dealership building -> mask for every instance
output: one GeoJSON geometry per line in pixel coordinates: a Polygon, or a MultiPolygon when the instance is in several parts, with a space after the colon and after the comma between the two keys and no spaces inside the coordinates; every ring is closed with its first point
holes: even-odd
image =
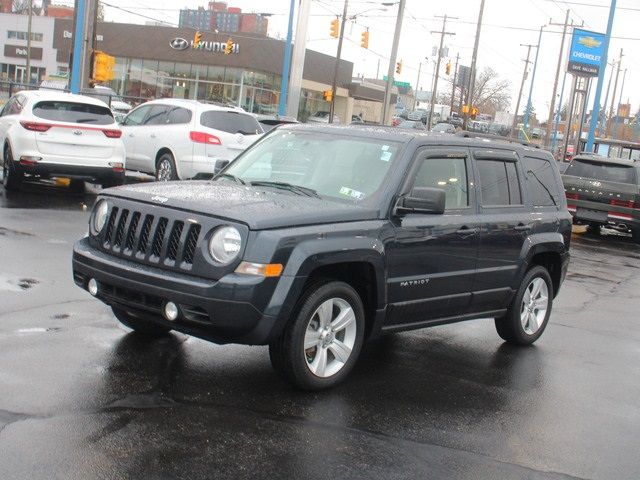
{"type": "MultiPolygon", "coordinates": [[[[185,98],[236,105],[250,112],[268,114],[277,113],[284,51],[284,41],[252,34],[217,34],[203,31],[199,44],[194,44],[194,29],[115,23],[99,23],[97,31],[98,49],[116,58],[115,75],[110,85],[115,91],[135,103],[155,98],[185,98]],[[225,43],[230,39],[233,43],[230,55],[224,53],[225,43]]],[[[40,82],[48,75],[68,75],[73,41],[73,25],[70,19],[34,17],[32,29],[32,83],[40,82]]],[[[299,119],[304,120],[315,112],[329,110],[329,105],[323,98],[323,92],[331,87],[336,58],[307,49],[304,68],[299,114],[299,119]]],[[[25,72],[27,15],[0,14],[0,37],[3,43],[0,53],[1,74],[4,81],[25,82],[27,77],[25,72]]],[[[381,104],[383,94],[373,91],[365,96],[354,96],[352,81],[353,63],[340,60],[337,79],[336,112],[342,121],[350,121],[355,106],[370,102],[381,104]]],[[[371,121],[380,121],[372,115],[371,121]]]]}

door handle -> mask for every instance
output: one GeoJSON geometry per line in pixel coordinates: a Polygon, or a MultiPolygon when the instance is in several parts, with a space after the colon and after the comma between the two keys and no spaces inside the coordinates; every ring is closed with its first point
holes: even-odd
{"type": "Polygon", "coordinates": [[[478,233],[479,232],[479,228],[471,228],[464,226],[462,227],[456,231],[456,234],[468,236],[474,235],[478,233]]]}
{"type": "Polygon", "coordinates": [[[532,224],[518,224],[518,225],[514,227],[516,231],[528,231],[532,229],[532,224]]]}

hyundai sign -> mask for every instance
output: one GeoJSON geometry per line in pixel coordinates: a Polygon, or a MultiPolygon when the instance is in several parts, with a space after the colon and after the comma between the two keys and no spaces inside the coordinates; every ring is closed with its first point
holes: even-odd
{"type": "Polygon", "coordinates": [[[603,34],[575,28],[573,34],[568,65],[568,72],[578,76],[598,77],[604,55],[605,39],[605,35],[603,34]]]}

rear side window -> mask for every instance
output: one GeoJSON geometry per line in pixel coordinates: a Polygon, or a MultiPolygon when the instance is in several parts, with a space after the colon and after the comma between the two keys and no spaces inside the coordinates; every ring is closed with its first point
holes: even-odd
{"type": "Polygon", "coordinates": [[[192,116],[192,112],[188,109],[180,107],[174,107],[169,110],[168,115],[168,119],[167,124],[186,124],[191,122],[192,116]]]}
{"type": "Polygon", "coordinates": [[[532,157],[524,157],[524,167],[527,180],[527,187],[532,197],[533,206],[553,206],[557,204],[557,181],[554,172],[554,166],[548,161],[543,159],[532,157]]]}
{"type": "Polygon", "coordinates": [[[42,101],[35,104],[33,108],[33,114],[37,117],[48,120],[53,121],[98,125],[108,125],[114,123],[114,118],[109,108],[101,106],[75,102],[57,101],[42,101]]]}
{"type": "Polygon", "coordinates": [[[253,116],[238,112],[224,111],[208,111],[201,113],[200,122],[203,126],[214,129],[233,134],[240,133],[246,135],[254,135],[264,133],[258,122],[253,116]]]}
{"type": "Polygon", "coordinates": [[[497,206],[518,205],[522,204],[520,188],[518,180],[515,162],[508,162],[497,160],[477,160],[479,176],[482,202],[483,206],[497,206]]]}
{"type": "Polygon", "coordinates": [[[631,166],[600,162],[581,160],[573,160],[565,171],[565,175],[568,175],[605,181],[621,183],[634,184],[637,182],[635,169],[631,166]]]}

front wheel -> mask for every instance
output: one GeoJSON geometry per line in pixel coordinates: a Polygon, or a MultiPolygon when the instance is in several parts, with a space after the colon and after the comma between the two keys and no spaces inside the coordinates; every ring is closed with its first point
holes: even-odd
{"type": "Polygon", "coordinates": [[[495,319],[496,329],[500,337],[509,343],[520,345],[529,345],[535,342],[543,333],[550,317],[553,300],[553,285],[548,272],[543,266],[535,266],[526,273],[518,290],[507,312],[503,317],[495,319]]]}
{"type": "Polygon", "coordinates": [[[174,159],[170,153],[165,153],[160,156],[157,162],[156,169],[156,181],[169,181],[178,180],[178,177],[174,159]]]}
{"type": "Polygon", "coordinates": [[[122,324],[131,329],[139,335],[149,337],[159,337],[167,334],[172,330],[169,327],[159,324],[137,317],[135,317],[124,310],[116,307],[112,307],[113,314],[122,324]]]}
{"type": "Polygon", "coordinates": [[[358,293],[348,284],[336,281],[316,284],[307,290],[300,300],[296,315],[289,323],[279,338],[269,345],[270,359],[275,370],[288,381],[297,387],[306,390],[316,390],[332,387],[344,379],[354,366],[362,346],[364,330],[364,309],[358,293]]]}
{"type": "Polygon", "coordinates": [[[3,185],[6,191],[12,191],[17,190],[22,186],[23,174],[20,170],[18,165],[14,162],[12,152],[10,147],[6,146],[4,151],[3,172],[3,185]]]}

